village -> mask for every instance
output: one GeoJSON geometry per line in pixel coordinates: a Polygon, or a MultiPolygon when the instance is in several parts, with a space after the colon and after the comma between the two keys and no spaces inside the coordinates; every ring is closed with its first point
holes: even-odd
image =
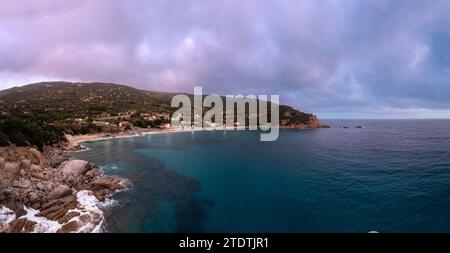
{"type": "MultiPolygon", "coordinates": [[[[155,129],[167,130],[175,127],[171,125],[171,115],[168,113],[144,112],[138,112],[135,110],[129,110],[131,111],[121,112],[116,115],[112,115],[104,113],[98,117],[94,117],[76,118],[74,121],[81,125],[92,124],[102,129],[102,132],[122,132],[132,130],[155,129]]],[[[195,114],[193,122],[185,120],[182,114],[177,114],[173,116],[175,121],[179,122],[181,124],[174,128],[186,129],[203,124],[204,127],[214,128],[223,126],[216,123],[208,121],[202,122],[201,117],[202,116],[195,114]]],[[[239,126],[238,121],[234,125],[239,126]]]]}
{"type": "Polygon", "coordinates": [[[91,119],[87,117],[86,119],[77,119],[83,122],[90,121],[94,124],[101,127],[106,128],[110,128],[114,130],[122,131],[129,130],[133,129],[133,127],[138,128],[151,128],[168,129],[171,127],[170,122],[170,113],[139,112],[134,110],[130,110],[130,111],[118,113],[118,115],[113,115],[105,114],[95,118],[91,119]]]}

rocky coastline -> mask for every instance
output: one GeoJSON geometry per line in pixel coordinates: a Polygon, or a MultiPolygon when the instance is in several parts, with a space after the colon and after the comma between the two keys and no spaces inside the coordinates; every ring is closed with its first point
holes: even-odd
{"type": "Polygon", "coordinates": [[[80,147],[76,145],[63,145],[56,147],[45,147],[42,152],[34,148],[13,146],[0,148],[0,233],[41,232],[55,232],[59,233],[74,232],[102,232],[105,219],[103,207],[111,203],[113,194],[131,187],[131,183],[124,179],[114,176],[104,174],[102,170],[95,165],[86,161],[73,159],[68,152],[76,150],[80,147]]]}

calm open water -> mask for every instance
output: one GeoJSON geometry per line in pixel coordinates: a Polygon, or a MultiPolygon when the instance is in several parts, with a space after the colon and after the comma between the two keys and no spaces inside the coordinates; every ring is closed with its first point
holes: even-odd
{"type": "Polygon", "coordinates": [[[259,142],[259,132],[247,131],[219,131],[175,133],[85,143],[91,150],[75,154],[79,158],[88,160],[102,167],[109,173],[126,177],[134,183],[135,189],[115,195],[121,206],[112,209],[107,226],[107,232],[365,232],[376,230],[380,232],[450,232],[450,121],[446,120],[329,120],[330,129],[305,130],[282,130],[277,142],[259,142]]]}

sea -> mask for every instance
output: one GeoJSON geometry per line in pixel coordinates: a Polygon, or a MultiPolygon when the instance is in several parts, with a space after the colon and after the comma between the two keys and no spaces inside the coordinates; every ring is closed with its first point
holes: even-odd
{"type": "Polygon", "coordinates": [[[100,166],[106,173],[128,178],[133,184],[133,189],[114,195],[116,205],[108,210],[105,232],[322,232],[342,233],[347,232],[367,233],[373,231],[382,233],[395,232],[450,232],[450,120],[322,120],[331,128],[306,130],[286,129],[280,131],[279,140],[272,142],[261,142],[259,131],[201,131],[157,134],[126,138],[94,141],[82,143],[90,150],[73,154],[78,158],[87,160],[100,166]]]}

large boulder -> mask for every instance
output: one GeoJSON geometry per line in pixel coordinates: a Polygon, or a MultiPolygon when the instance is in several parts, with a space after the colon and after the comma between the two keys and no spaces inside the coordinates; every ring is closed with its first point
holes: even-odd
{"type": "Polygon", "coordinates": [[[129,185],[124,181],[119,178],[112,176],[105,176],[96,179],[90,183],[88,189],[92,191],[94,195],[98,200],[102,201],[107,197],[111,195],[115,192],[119,190],[122,190],[129,187],[129,185]]]}
{"type": "Polygon", "coordinates": [[[66,178],[73,177],[77,177],[84,174],[86,172],[91,168],[88,166],[88,162],[83,160],[71,160],[66,162],[62,165],[62,171],[64,175],[66,178]]]}
{"type": "Polygon", "coordinates": [[[6,162],[5,164],[4,162],[4,167],[3,172],[4,170],[5,177],[7,177],[11,179],[18,175],[20,168],[19,169],[19,164],[14,162],[6,162]]]}
{"type": "Polygon", "coordinates": [[[90,185],[89,189],[93,191],[108,190],[113,192],[117,190],[121,190],[126,188],[127,186],[125,182],[124,182],[119,178],[112,176],[106,176],[99,178],[91,182],[90,185]]]}
{"type": "Polygon", "coordinates": [[[53,189],[48,195],[48,199],[51,200],[62,198],[68,196],[72,194],[72,190],[66,185],[59,185],[53,189]]]}

